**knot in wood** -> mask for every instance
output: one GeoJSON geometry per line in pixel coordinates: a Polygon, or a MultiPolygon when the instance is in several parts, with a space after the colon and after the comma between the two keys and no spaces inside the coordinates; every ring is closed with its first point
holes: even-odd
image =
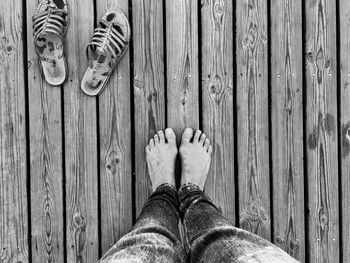
{"type": "Polygon", "coordinates": [[[349,143],[350,141],[350,127],[348,127],[345,133],[345,137],[348,141],[349,143]]]}
{"type": "Polygon", "coordinates": [[[309,61],[310,63],[314,63],[314,56],[312,52],[311,51],[307,53],[306,57],[309,61]]]}
{"type": "Polygon", "coordinates": [[[210,87],[210,92],[213,94],[219,94],[221,91],[221,86],[215,83],[213,83],[210,87]]]}
{"type": "Polygon", "coordinates": [[[1,39],[0,37],[0,49],[5,49],[5,48],[8,44],[9,43],[6,37],[2,37],[1,39]]]}
{"type": "Polygon", "coordinates": [[[325,67],[326,69],[330,67],[331,65],[331,60],[329,59],[327,59],[325,63],[325,67]]]}
{"type": "Polygon", "coordinates": [[[112,151],[108,153],[105,159],[107,168],[111,173],[115,173],[116,170],[121,158],[121,153],[120,155],[119,151],[112,151]]]}
{"type": "Polygon", "coordinates": [[[326,212],[324,208],[321,208],[319,212],[319,219],[320,227],[323,229],[327,226],[329,222],[329,218],[327,214],[327,210],[326,212]]]}
{"type": "Polygon", "coordinates": [[[248,30],[244,36],[242,40],[242,43],[243,47],[248,48],[246,47],[254,48],[256,45],[258,36],[258,32],[257,25],[252,23],[251,23],[248,30]]]}
{"type": "Polygon", "coordinates": [[[242,209],[240,224],[245,229],[247,229],[251,231],[256,231],[257,229],[261,229],[269,219],[268,215],[266,211],[263,206],[259,204],[257,200],[252,200],[254,201],[249,202],[247,206],[242,209]]]}
{"type": "Polygon", "coordinates": [[[264,43],[267,42],[267,38],[268,39],[266,34],[265,33],[261,33],[259,36],[260,40],[264,43]]]}
{"type": "Polygon", "coordinates": [[[293,238],[289,241],[289,246],[288,246],[292,252],[293,251],[294,251],[298,249],[299,247],[298,241],[293,238]]]}
{"type": "Polygon", "coordinates": [[[5,52],[8,56],[9,55],[13,52],[14,48],[12,44],[8,44],[5,48],[5,52]]]}
{"type": "Polygon", "coordinates": [[[7,257],[7,253],[8,255],[7,251],[7,247],[3,247],[1,251],[0,249],[0,262],[1,260],[4,261],[7,257]]]}
{"type": "Polygon", "coordinates": [[[277,238],[276,236],[276,243],[280,245],[278,246],[283,246],[284,244],[284,239],[282,239],[282,238],[278,236],[277,238]]]}
{"type": "Polygon", "coordinates": [[[249,0],[248,3],[248,9],[251,10],[255,8],[256,4],[255,5],[255,0],[249,0]]]}
{"type": "Polygon", "coordinates": [[[342,158],[344,158],[348,156],[350,152],[350,121],[347,123],[342,125],[342,137],[341,135],[342,141],[342,158]]]}
{"type": "Polygon", "coordinates": [[[316,65],[320,68],[324,68],[325,64],[325,60],[324,53],[322,48],[320,48],[317,53],[316,58],[316,65]]]}
{"type": "Polygon", "coordinates": [[[83,215],[82,215],[79,213],[75,213],[73,217],[73,222],[75,226],[75,227],[79,228],[83,228],[84,227],[86,223],[84,218],[83,215]]]}
{"type": "Polygon", "coordinates": [[[210,88],[210,92],[213,94],[217,93],[216,92],[216,86],[214,85],[213,84],[210,88]]]}
{"type": "Polygon", "coordinates": [[[226,89],[227,94],[232,95],[233,93],[233,87],[231,86],[227,86],[226,89]]]}
{"type": "Polygon", "coordinates": [[[29,69],[32,65],[32,61],[30,60],[28,60],[27,69],[29,69]]]}
{"type": "Polygon", "coordinates": [[[144,87],[143,82],[138,79],[136,75],[134,78],[134,88],[137,89],[143,89],[144,87]]]}
{"type": "Polygon", "coordinates": [[[292,114],[293,106],[291,98],[288,98],[287,102],[286,100],[285,111],[290,115],[292,114]]]}
{"type": "Polygon", "coordinates": [[[221,16],[223,15],[224,11],[224,9],[222,5],[218,2],[216,2],[214,6],[215,15],[218,16],[222,17],[221,16]]]}
{"type": "Polygon", "coordinates": [[[318,84],[321,84],[322,82],[322,73],[320,69],[318,67],[317,72],[317,80],[318,84]]]}
{"type": "Polygon", "coordinates": [[[222,92],[222,80],[220,76],[218,75],[214,75],[216,76],[212,79],[210,84],[209,85],[209,89],[210,93],[214,94],[218,94],[222,92]]]}

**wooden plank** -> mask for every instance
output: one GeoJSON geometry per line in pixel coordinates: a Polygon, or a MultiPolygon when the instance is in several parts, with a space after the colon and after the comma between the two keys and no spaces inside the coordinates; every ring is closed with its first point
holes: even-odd
{"type": "Polygon", "coordinates": [[[237,38],[236,44],[237,56],[237,122],[239,189],[240,221],[239,226],[268,239],[271,237],[270,217],[269,148],[268,142],[269,138],[268,127],[268,70],[267,61],[268,57],[267,48],[267,0],[246,0],[244,1],[238,1],[236,6],[237,38]]]}
{"type": "Polygon", "coordinates": [[[310,262],[339,262],[339,232],[338,187],[338,168],[337,127],[336,123],[337,117],[337,69],[336,46],[336,4],[334,0],[330,1],[320,0],[305,0],[306,28],[306,65],[307,95],[307,132],[308,202],[309,217],[308,222],[309,238],[308,242],[310,262]]]}
{"type": "Polygon", "coordinates": [[[98,233],[98,194],[97,137],[96,98],[85,95],[80,89],[81,78],[87,67],[87,60],[85,54],[85,48],[90,41],[93,32],[94,24],[94,5],[93,0],[78,0],[70,2],[68,6],[70,17],[70,22],[66,36],[66,54],[68,60],[69,76],[69,80],[64,86],[64,104],[66,183],[66,200],[67,262],[96,262],[98,259],[99,246],[98,233]]]}
{"type": "Polygon", "coordinates": [[[271,104],[272,135],[270,139],[272,143],[273,194],[272,198],[273,202],[274,227],[273,240],[276,244],[293,256],[303,262],[305,261],[304,190],[303,135],[303,121],[302,80],[303,76],[302,65],[302,37],[300,33],[302,29],[301,1],[286,0],[282,1],[272,1],[270,13],[271,17],[271,48],[272,52],[271,63],[271,104]]]}
{"type": "MultiPolygon", "coordinates": [[[[63,205],[63,193],[62,136],[61,101],[61,87],[54,87],[47,84],[42,74],[37,56],[34,48],[32,30],[32,23],[27,23],[28,71],[29,109],[30,139],[30,159],[31,181],[31,216],[32,262],[64,262],[64,234],[62,230],[64,228],[63,205]]],[[[34,14],[39,1],[27,1],[27,17],[29,18],[34,14]]]]}
{"type": "Polygon", "coordinates": [[[26,146],[26,133],[25,129],[26,125],[25,114],[25,90],[23,48],[23,30],[22,26],[23,12],[22,1],[17,1],[5,0],[0,2],[0,261],[4,263],[11,262],[28,262],[28,220],[27,191],[26,187],[27,179],[26,146]]]}
{"type": "Polygon", "coordinates": [[[202,77],[203,85],[202,89],[203,105],[203,129],[209,138],[210,138],[215,150],[212,157],[212,161],[208,179],[206,185],[206,192],[221,209],[223,213],[230,221],[234,223],[235,215],[234,158],[233,91],[233,22],[233,16],[232,1],[227,1],[211,0],[203,2],[201,7],[202,45],[202,77]]]}
{"type": "Polygon", "coordinates": [[[185,127],[190,127],[196,129],[199,127],[198,85],[199,87],[198,72],[198,5],[197,1],[189,0],[180,0],[176,1],[170,0],[166,0],[166,57],[167,63],[166,67],[167,89],[167,123],[169,127],[173,128],[176,134],[178,143],[180,142],[182,133],[185,127]]]}
{"type": "Polygon", "coordinates": [[[342,165],[341,169],[342,173],[341,185],[342,189],[342,194],[341,198],[342,202],[342,240],[343,255],[342,262],[350,262],[350,206],[349,208],[350,200],[350,140],[350,71],[350,34],[349,30],[350,26],[350,1],[342,0],[339,2],[340,22],[340,66],[341,64],[340,73],[340,86],[341,120],[341,159],[342,165]]]}
{"type": "MultiPolygon", "coordinates": [[[[132,175],[131,130],[130,95],[130,74],[129,51],[127,51],[115,70],[103,92],[99,97],[100,149],[100,157],[101,225],[101,241],[102,253],[104,253],[124,235],[129,231],[132,225],[132,175]]],[[[96,2],[97,14],[97,23],[109,8],[116,8],[121,9],[127,16],[128,12],[128,1],[116,0],[99,0],[96,2]]]]}
{"type": "Polygon", "coordinates": [[[144,147],[152,136],[158,131],[165,128],[165,95],[164,91],[165,87],[164,74],[164,53],[163,12],[163,0],[133,0],[132,4],[133,18],[133,31],[134,63],[134,101],[135,107],[134,111],[135,133],[135,173],[136,215],[139,215],[144,204],[150,194],[150,183],[147,170],[144,147]]]}

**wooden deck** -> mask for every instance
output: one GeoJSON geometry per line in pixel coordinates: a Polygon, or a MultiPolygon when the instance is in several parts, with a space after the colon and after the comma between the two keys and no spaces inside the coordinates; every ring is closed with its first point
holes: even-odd
{"type": "Polygon", "coordinates": [[[144,148],[150,136],[160,129],[173,127],[178,137],[186,126],[202,129],[211,139],[214,146],[213,160],[206,188],[208,194],[233,223],[267,238],[303,262],[350,262],[350,5],[349,0],[200,0],[69,0],[70,23],[66,36],[65,52],[69,69],[68,81],[61,87],[50,87],[42,78],[33,46],[31,17],[37,5],[38,0],[0,0],[0,262],[96,262],[103,253],[131,228],[150,193],[145,161],[144,148]],[[132,43],[101,96],[92,98],[83,94],[80,89],[80,82],[87,65],[85,48],[100,17],[112,6],[117,6],[129,16],[132,29],[132,43]]]}

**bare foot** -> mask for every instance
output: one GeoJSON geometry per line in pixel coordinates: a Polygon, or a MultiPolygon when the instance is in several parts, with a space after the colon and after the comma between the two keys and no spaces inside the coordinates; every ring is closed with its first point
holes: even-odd
{"type": "Polygon", "coordinates": [[[193,183],[197,185],[203,190],[204,186],[209,170],[211,160],[212,146],[210,145],[210,141],[206,136],[206,135],[199,130],[196,131],[192,142],[190,142],[193,136],[193,130],[190,128],[186,128],[182,135],[182,139],[180,147],[180,153],[182,165],[182,172],[181,185],[185,183],[189,182],[193,183]]]}
{"type": "Polygon", "coordinates": [[[168,183],[175,186],[175,163],[178,150],[176,146],[176,137],[174,131],[170,128],[165,129],[165,137],[163,131],[159,131],[152,139],[150,139],[149,143],[146,147],[146,156],[148,171],[152,185],[153,193],[158,186],[164,183],[168,183]]]}

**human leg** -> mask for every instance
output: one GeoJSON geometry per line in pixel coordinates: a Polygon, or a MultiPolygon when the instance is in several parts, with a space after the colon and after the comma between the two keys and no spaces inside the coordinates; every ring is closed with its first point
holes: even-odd
{"type": "Polygon", "coordinates": [[[185,240],[185,246],[188,251],[191,262],[294,262],[298,262],[282,250],[268,241],[247,231],[234,227],[229,221],[225,219],[217,208],[204,193],[203,189],[209,169],[211,151],[212,151],[209,140],[200,131],[196,131],[194,137],[192,129],[186,129],[184,132],[180,149],[183,170],[181,186],[179,190],[180,208],[184,228],[185,240]]]}
{"type": "Polygon", "coordinates": [[[146,153],[148,170],[152,184],[153,193],[145,204],[137,221],[130,232],[120,239],[102,258],[100,262],[181,262],[185,262],[185,253],[182,245],[178,228],[179,216],[178,210],[179,202],[175,186],[174,169],[177,152],[174,132],[170,129],[166,129],[165,134],[161,131],[152,138],[146,148],[146,153]]]}

